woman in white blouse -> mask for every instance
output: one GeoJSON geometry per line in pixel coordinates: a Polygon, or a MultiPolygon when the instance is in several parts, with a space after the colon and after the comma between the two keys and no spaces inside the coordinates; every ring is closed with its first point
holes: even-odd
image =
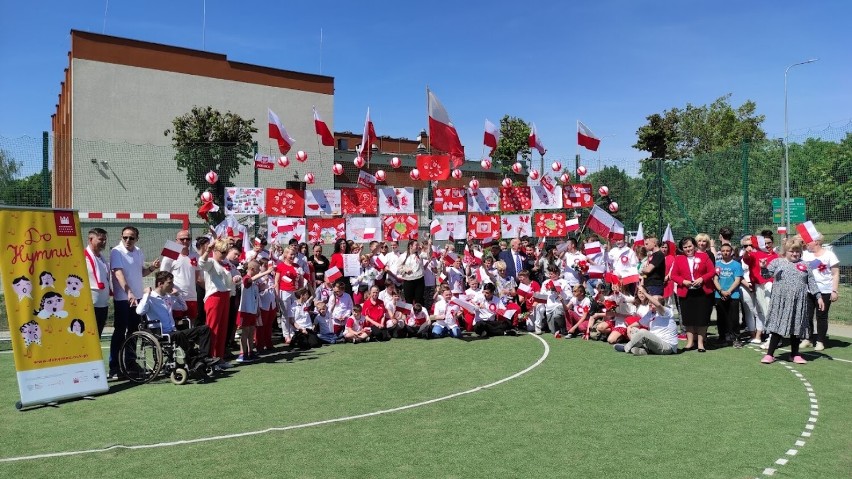
{"type": "Polygon", "coordinates": [[[412,304],[416,303],[420,304],[424,304],[425,285],[424,274],[424,264],[420,254],[420,246],[417,241],[411,240],[408,244],[407,251],[399,256],[397,263],[397,272],[396,276],[403,281],[403,295],[406,302],[412,304]]]}

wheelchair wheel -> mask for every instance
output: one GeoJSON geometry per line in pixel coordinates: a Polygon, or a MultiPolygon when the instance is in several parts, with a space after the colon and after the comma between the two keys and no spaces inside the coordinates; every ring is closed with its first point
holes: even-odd
{"type": "Polygon", "coordinates": [[[183,368],[177,368],[171,373],[170,378],[173,383],[177,385],[182,385],[186,383],[189,375],[187,370],[183,368]]]}
{"type": "Polygon", "coordinates": [[[136,383],[148,383],[159,374],[163,366],[163,351],[159,341],[154,335],[146,331],[136,331],[123,343],[119,356],[119,363],[122,374],[129,380],[136,383]]]}

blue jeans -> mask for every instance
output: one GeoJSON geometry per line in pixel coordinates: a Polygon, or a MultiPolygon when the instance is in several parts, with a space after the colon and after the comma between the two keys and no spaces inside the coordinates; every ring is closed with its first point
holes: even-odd
{"type": "MultiPolygon", "coordinates": [[[[119,357],[120,350],[127,337],[129,337],[133,332],[137,331],[140,323],[140,318],[135,309],[130,307],[128,299],[119,301],[114,301],[114,331],[111,338],[110,346],[109,369],[110,374],[120,372],[119,357]]],[[[128,359],[132,359],[132,354],[128,354],[128,359]]]]}
{"type": "Polygon", "coordinates": [[[434,324],[432,330],[432,336],[436,338],[441,338],[447,336],[458,339],[462,337],[461,329],[457,326],[451,327],[453,328],[444,327],[438,324],[434,324]]]}
{"type": "Polygon", "coordinates": [[[319,333],[318,336],[321,342],[322,342],[326,344],[335,344],[335,343],[340,341],[340,337],[332,333],[319,333]]]}

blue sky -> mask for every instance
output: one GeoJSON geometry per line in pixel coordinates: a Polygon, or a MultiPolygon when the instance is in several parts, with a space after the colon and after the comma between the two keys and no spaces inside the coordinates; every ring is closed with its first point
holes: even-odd
{"type": "MultiPolygon", "coordinates": [[[[426,124],[425,86],[429,85],[443,103],[459,131],[469,157],[480,157],[484,118],[497,122],[506,113],[535,123],[552,159],[572,158],[576,150],[576,119],[580,119],[603,139],[599,156],[616,161],[641,158],[644,154],[632,149],[635,133],[647,115],[687,103],[704,104],[730,92],[735,106],[751,98],[766,117],[764,128],[770,136],[783,137],[784,69],[790,64],[818,56],[818,63],[793,68],[789,77],[790,131],[847,123],[852,116],[852,40],[847,23],[852,16],[852,1],[604,1],[592,2],[442,1],[320,1],[288,2],[207,0],[205,50],[225,54],[232,60],[291,70],[323,74],[335,77],[334,130],[360,131],[368,105],[378,134],[414,138],[426,124]]],[[[104,30],[105,0],[24,2],[1,0],[0,17],[0,137],[37,136],[49,127],[70,45],[69,30],[76,29],[202,50],[202,0],[110,1],[104,30]]]]}

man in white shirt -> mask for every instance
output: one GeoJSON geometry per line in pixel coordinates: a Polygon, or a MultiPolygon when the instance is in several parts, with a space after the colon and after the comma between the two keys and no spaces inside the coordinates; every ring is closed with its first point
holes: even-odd
{"type": "MultiPolygon", "coordinates": [[[[568,285],[572,288],[577,285],[582,283],[583,277],[581,273],[572,267],[581,260],[586,260],[586,256],[577,249],[577,241],[573,238],[568,238],[565,244],[566,251],[563,256],[562,273],[562,277],[568,285]]],[[[545,276],[547,273],[545,270],[545,276]]]]}
{"type": "Polygon", "coordinates": [[[608,253],[608,261],[611,266],[614,273],[619,277],[627,276],[623,273],[628,272],[632,273],[637,271],[638,259],[635,253],[626,243],[624,239],[620,239],[615,241],[608,253]]]}
{"type": "Polygon", "coordinates": [[[472,302],[477,308],[475,316],[473,329],[476,334],[480,336],[486,336],[517,335],[516,331],[512,328],[512,324],[500,314],[505,310],[505,306],[497,295],[494,294],[496,288],[493,283],[486,283],[483,287],[481,293],[475,297],[472,302]]]}
{"type": "Polygon", "coordinates": [[[108,258],[103,257],[102,253],[106,246],[107,238],[107,232],[101,228],[94,228],[88,232],[88,243],[84,252],[88,274],[99,338],[103,332],[108,316],[108,303],[111,289],[108,258]]]}
{"type": "Polygon", "coordinates": [[[192,357],[192,364],[187,364],[191,371],[201,365],[212,365],[219,362],[219,358],[210,358],[211,330],[205,325],[177,331],[174,318],[174,312],[185,310],[186,306],[182,291],[175,287],[173,274],[166,271],[158,271],[155,276],[155,285],[153,289],[147,288],[142,298],[136,306],[135,311],[139,316],[146,315],[149,323],[159,322],[157,329],[161,329],[162,334],[168,334],[174,345],[182,348],[185,352],[188,359],[192,357]],[[193,345],[197,345],[199,351],[198,355],[191,354],[193,350],[193,345]]]}
{"type": "Polygon", "coordinates": [[[677,327],[673,317],[672,309],[664,306],[660,301],[660,297],[649,295],[642,285],[637,284],[637,294],[644,294],[648,299],[650,307],[642,316],[638,324],[648,329],[642,329],[635,327],[629,330],[630,341],[625,344],[617,344],[613,347],[618,351],[630,353],[636,356],[651,354],[667,355],[676,353],[678,344],[677,327]]]}
{"type": "Polygon", "coordinates": [[[333,285],[333,293],[329,300],[328,305],[331,312],[331,318],[337,323],[343,323],[352,315],[353,301],[350,295],[345,292],[345,281],[339,280],[333,285]]]}
{"type": "Polygon", "coordinates": [[[188,318],[194,325],[198,314],[198,306],[196,284],[199,283],[203,284],[203,277],[198,266],[198,254],[190,248],[191,236],[189,230],[180,230],[176,236],[176,240],[183,248],[177,260],[166,257],[161,261],[160,271],[167,271],[173,273],[175,286],[180,290],[186,305],[186,311],[179,314],[188,318]]]}
{"type": "Polygon", "coordinates": [[[148,266],[144,264],[144,254],[136,245],[139,238],[139,230],[132,226],[126,226],[122,231],[121,242],[111,250],[110,261],[114,302],[114,331],[111,338],[108,379],[119,379],[119,354],[121,347],[129,335],[137,330],[140,320],[139,316],[135,311],[138,300],[143,294],[143,277],[158,270],[160,263],[158,259],[148,266]]]}

